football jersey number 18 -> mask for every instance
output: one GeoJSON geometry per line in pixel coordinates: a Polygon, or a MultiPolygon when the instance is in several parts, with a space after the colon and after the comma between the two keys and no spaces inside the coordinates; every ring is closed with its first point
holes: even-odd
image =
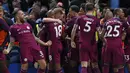
{"type": "Polygon", "coordinates": [[[58,25],[60,26],[55,26],[54,28],[56,33],[56,37],[60,37],[62,33],[62,25],[58,25]]]}

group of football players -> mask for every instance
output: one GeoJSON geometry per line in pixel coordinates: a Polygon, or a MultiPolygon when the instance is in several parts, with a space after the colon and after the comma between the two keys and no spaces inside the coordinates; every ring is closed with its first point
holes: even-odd
{"type": "MultiPolygon", "coordinates": [[[[101,19],[99,18],[101,15],[98,9],[91,3],[82,3],[80,9],[78,6],[74,5],[70,6],[67,16],[64,15],[66,15],[64,9],[60,7],[54,8],[48,11],[47,14],[47,18],[43,18],[41,23],[37,28],[37,32],[38,30],[37,37],[34,33],[32,26],[28,23],[26,21],[26,16],[23,11],[18,9],[15,13],[15,24],[11,26],[9,31],[10,37],[10,42],[8,46],[8,48],[3,50],[3,54],[8,54],[11,50],[14,45],[14,42],[19,42],[20,52],[21,65],[21,69],[20,73],[28,73],[27,70],[28,70],[29,62],[34,62],[35,67],[37,66],[38,70],[37,73],[91,73],[109,73],[110,71],[110,67],[112,67],[113,72],[116,73],[124,73],[124,68],[125,64],[128,68],[129,73],[130,71],[130,49],[129,51],[130,45],[129,37],[130,35],[130,17],[125,17],[125,13],[124,13],[123,9],[119,8],[112,11],[108,8],[106,9],[104,13],[104,17],[101,19]],[[99,68],[98,59],[98,49],[97,45],[99,39],[103,42],[102,51],[102,56],[101,54],[102,60],[102,72],[99,68]],[[79,69],[80,64],[81,66],[81,72],[79,69]]],[[[9,73],[6,68],[2,65],[5,68],[4,73],[9,73]]],[[[5,23],[3,22],[3,24],[7,24],[5,23]]]]}

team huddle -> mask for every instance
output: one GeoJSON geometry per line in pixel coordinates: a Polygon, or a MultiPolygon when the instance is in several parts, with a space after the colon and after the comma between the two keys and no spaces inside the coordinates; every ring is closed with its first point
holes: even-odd
{"type": "Polygon", "coordinates": [[[113,12],[109,9],[106,10],[104,18],[100,19],[93,13],[98,10],[95,7],[92,3],[85,3],[81,5],[81,8],[75,5],[70,6],[69,11],[66,18],[65,16],[65,12],[63,8],[56,8],[52,9],[47,12],[47,18],[43,18],[41,23],[38,27],[37,30],[38,32],[35,36],[32,26],[28,23],[26,22],[25,17],[26,17],[23,11],[18,9],[15,13],[15,24],[11,26],[9,30],[10,38],[10,42],[7,49],[3,49],[3,53],[8,55],[14,45],[14,42],[19,42],[20,52],[21,65],[21,69],[20,73],[27,73],[29,62],[34,62],[34,64],[38,69],[37,73],[109,73],[110,71],[110,67],[112,67],[114,73],[124,73],[124,65],[126,64],[128,68],[129,73],[130,71],[130,62],[129,58],[130,52],[130,43],[129,39],[130,33],[130,18],[125,19],[121,19],[121,17],[124,13],[122,9],[120,8],[114,10],[113,12]],[[103,42],[102,51],[102,69],[99,69],[98,58],[98,54],[97,43],[99,39],[103,42]],[[81,66],[81,72],[79,69],[80,64],[81,66]]]}

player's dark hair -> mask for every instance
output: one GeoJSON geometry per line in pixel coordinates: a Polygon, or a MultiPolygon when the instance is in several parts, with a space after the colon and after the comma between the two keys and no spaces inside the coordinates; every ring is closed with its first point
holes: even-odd
{"type": "Polygon", "coordinates": [[[116,8],[113,12],[114,16],[117,15],[118,15],[118,13],[121,9],[120,8],[116,8]]]}
{"type": "Polygon", "coordinates": [[[86,3],[82,3],[80,6],[80,8],[82,8],[85,13],[85,7],[86,3]]]}
{"type": "Polygon", "coordinates": [[[128,16],[128,12],[127,14],[128,10],[126,8],[122,8],[123,11],[126,18],[128,16]]]}
{"type": "Polygon", "coordinates": [[[46,14],[47,12],[48,11],[46,7],[43,7],[40,12],[40,18],[48,17],[47,16],[46,14]]]}
{"type": "Polygon", "coordinates": [[[91,11],[95,8],[94,5],[95,4],[90,3],[86,3],[85,9],[87,10],[85,11],[91,11]]]}
{"type": "Polygon", "coordinates": [[[69,8],[71,8],[71,10],[78,13],[79,11],[79,7],[75,5],[73,5],[69,8]]]}

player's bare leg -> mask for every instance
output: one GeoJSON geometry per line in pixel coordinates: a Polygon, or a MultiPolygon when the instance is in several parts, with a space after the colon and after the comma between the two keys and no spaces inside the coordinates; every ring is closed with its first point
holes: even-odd
{"type": "Polygon", "coordinates": [[[86,61],[82,61],[81,64],[82,69],[81,67],[81,73],[89,73],[87,72],[88,62],[86,61]]]}
{"type": "Polygon", "coordinates": [[[40,60],[38,60],[39,66],[38,72],[36,73],[45,73],[46,65],[46,63],[44,59],[40,60]]]}
{"type": "Polygon", "coordinates": [[[28,67],[28,63],[23,64],[21,65],[21,69],[20,73],[27,73],[28,67]]]}
{"type": "Polygon", "coordinates": [[[74,61],[71,60],[70,63],[71,68],[70,73],[79,73],[78,68],[79,67],[78,62],[74,61]]]}
{"type": "Polygon", "coordinates": [[[93,73],[101,73],[99,69],[98,63],[96,62],[94,63],[92,63],[92,69],[93,73]]]}
{"type": "Polygon", "coordinates": [[[124,73],[124,65],[119,65],[113,68],[114,72],[115,73],[124,73]]]}

